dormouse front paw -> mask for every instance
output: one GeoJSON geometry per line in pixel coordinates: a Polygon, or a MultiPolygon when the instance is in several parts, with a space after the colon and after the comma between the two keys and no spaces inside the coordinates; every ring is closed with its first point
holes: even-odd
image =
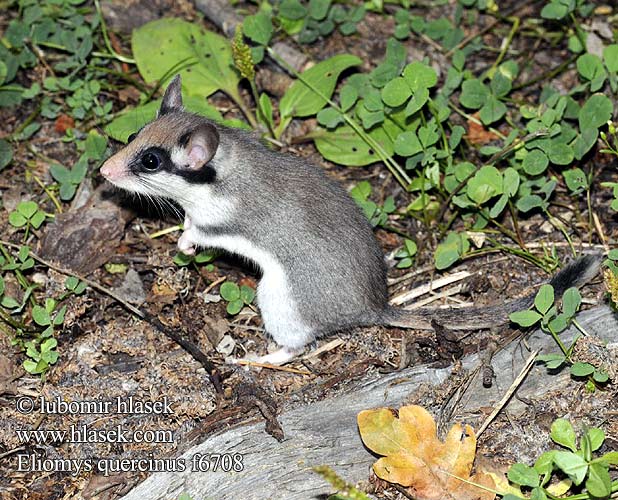
{"type": "Polygon", "coordinates": [[[184,231],[180,237],[177,244],[179,250],[183,253],[187,255],[194,255],[196,251],[195,243],[191,237],[189,231],[184,231]]]}

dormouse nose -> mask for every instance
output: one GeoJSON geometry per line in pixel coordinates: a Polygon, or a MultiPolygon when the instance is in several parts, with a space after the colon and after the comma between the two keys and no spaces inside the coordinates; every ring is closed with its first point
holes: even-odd
{"type": "Polygon", "coordinates": [[[113,156],[106,161],[103,165],[100,170],[101,174],[107,179],[111,181],[116,180],[123,177],[127,175],[127,171],[123,162],[122,159],[117,156],[113,156]]]}

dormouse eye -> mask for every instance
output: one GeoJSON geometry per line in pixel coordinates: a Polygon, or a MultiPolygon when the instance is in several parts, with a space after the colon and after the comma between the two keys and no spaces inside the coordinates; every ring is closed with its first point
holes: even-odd
{"type": "Polygon", "coordinates": [[[158,155],[152,152],[146,152],[141,158],[141,164],[143,168],[150,171],[154,171],[158,169],[161,165],[161,161],[158,155]]]}
{"type": "Polygon", "coordinates": [[[129,135],[128,139],[128,143],[132,142],[137,136],[137,133],[133,133],[129,135]]]}

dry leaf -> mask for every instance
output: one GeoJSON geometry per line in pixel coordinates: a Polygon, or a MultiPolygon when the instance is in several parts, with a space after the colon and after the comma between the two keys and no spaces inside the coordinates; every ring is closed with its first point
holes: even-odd
{"type": "Polygon", "coordinates": [[[473,116],[477,119],[476,121],[468,120],[468,131],[465,137],[473,144],[478,145],[483,145],[498,139],[498,136],[494,133],[485,128],[480,122],[479,114],[475,113],[473,116]]]}
{"type": "Polygon", "coordinates": [[[376,453],[383,456],[373,466],[374,472],[382,479],[408,487],[412,496],[420,500],[493,500],[496,494],[465,482],[469,481],[495,490],[494,482],[490,475],[480,472],[470,477],[476,451],[476,440],[472,427],[457,424],[452,427],[443,443],[437,437],[436,425],[431,415],[422,406],[402,406],[397,417],[393,411],[387,408],[363,411],[358,416],[358,425],[362,439],[366,446],[376,453]]]}
{"type": "Polygon", "coordinates": [[[75,125],[74,120],[72,117],[65,114],[62,114],[57,117],[55,121],[54,126],[55,131],[61,134],[65,133],[67,129],[73,128],[75,125]]]}

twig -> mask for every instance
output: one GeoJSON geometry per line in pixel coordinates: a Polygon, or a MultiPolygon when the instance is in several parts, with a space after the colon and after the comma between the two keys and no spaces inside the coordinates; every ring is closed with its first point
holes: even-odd
{"type": "Polygon", "coordinates": [[[539,352],[539,350],[535,350],[526,361],[524,366],[502,398],[491,413],[484,422],[476,434],[477,440],[507,403],[529,372],[532,367],[539,352]]]}
{"type": "MultiPolygon", "coordinates": [[[[165,325],[156,317],[147,312],[143,312],[123,299],[110,289],[98,283],[68,269],[56,265],[39,256],[30,249],[29,256],[39,263],[64,275],[77,278],[99,292],[112,298],[138,317],[147,322],[156,329],[177,343],[205,368],[211,382],[219,394],[223,393],[223,389],[221,383],[221,377],[218,369],[197,346],[183,338],[169,327],[165,325]]],[[[19,250],[21,246],[4,240],[0,240],[0,244],[19,250]]]]}
{"type": "Polygon", "coordinates": [[[247,360],[238,359],[234,361],[234,364],[246,366],[251,366],[271,369],[273,370],[286,372],[304,375],[313,375],[310,372],[288,367],[270,364],[271,363],[264,363],[247,360]]]}
{"type": "Polygon", "coordinates": [[[462,271],[440,278],[434,281],[420,286],[400,294],[390,299],[389,303],[396,305],[400,305],[415,298],[425,294],[431,291],[445,286],[464,279],[472,275],[469,271],[462,271]]]}

